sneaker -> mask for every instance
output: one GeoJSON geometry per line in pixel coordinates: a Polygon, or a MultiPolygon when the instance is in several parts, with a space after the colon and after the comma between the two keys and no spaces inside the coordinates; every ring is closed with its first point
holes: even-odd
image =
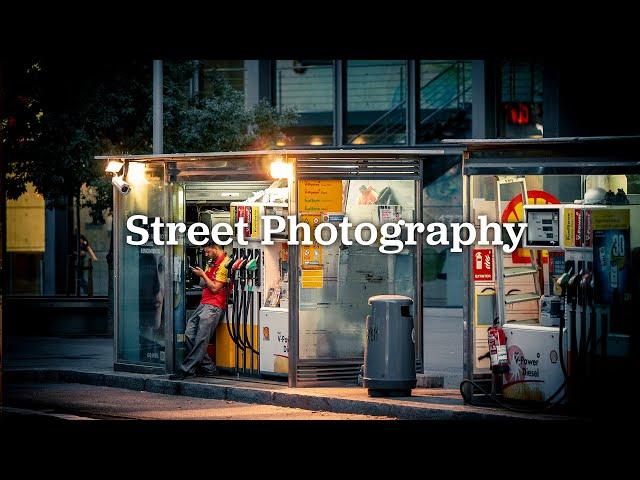
{"type": "Polygon", "coordinates": [[[169,380],[183,380],[186,378],[190,376],[192,376],[192,374],[188,374],[181,370],[178,370],[177,372],[169,376],[169,380]]]}
{"type": "Polygon", "coordinates": [[[203,369],[197,369],[196,372],[196,376],[201,377],[211,378],[216,376],[218,375],[218,371],[215,367],[212,369],[207,370],[203,369]]]}

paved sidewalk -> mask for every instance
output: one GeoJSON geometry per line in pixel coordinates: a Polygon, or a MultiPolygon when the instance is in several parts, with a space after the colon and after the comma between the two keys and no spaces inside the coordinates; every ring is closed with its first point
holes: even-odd
{"type": "Polygon", "coordinates": [[[15,337],[7,336],[6,340],[3,363],[6,370],[43,369],[77,369],[99,371],[104,372],[113,371],[113,342],[112,338],[96,337],[35,337],[25,336],[15,337]]]}
{"type": "Polygon", "coordinates": [[[208,378],[193,378],[183,381],[170,381],[167,376],[112,371],[112,344],[110,340],[97,338],[74,339],[60,338],[24,338],[8,339],[5,359],[5,384],[26,383],[73,383],[113,387],[156,393],[215,399],[219,399],[348,414],[359,414],[409,419],[440,420],[499,420],[514,421],[557,420],[558,416],[522,414],[500,409],[465,405],[457,389],[438,389],[416,388],[411,397],[393,398],[372,398],[367,395],[367,390],[360,387],[288,388],[284,383],[260,380],[238,380],[228,377],[208,378]]]}

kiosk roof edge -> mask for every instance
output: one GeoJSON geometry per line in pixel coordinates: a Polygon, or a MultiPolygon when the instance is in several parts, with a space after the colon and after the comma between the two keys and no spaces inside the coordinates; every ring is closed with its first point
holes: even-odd
{"type": "Polygon", "coordinates": [[[245,151],[211,152],[163,154],[122,155],[104,155],[94,156],[95,160],[111,160],[116,159],[123,160],[140,161],[185,160],[228,159],[238,159],[268,156],[288,156],[324,158],[337,157],[341,158],[351,156],[361,157],[366,156],[421,156],[442,155],[456,152],[456,146],[451,145],[434,148],[370,148],[364,149],[360,148],[338,149],[289,149],[245,151]]]}

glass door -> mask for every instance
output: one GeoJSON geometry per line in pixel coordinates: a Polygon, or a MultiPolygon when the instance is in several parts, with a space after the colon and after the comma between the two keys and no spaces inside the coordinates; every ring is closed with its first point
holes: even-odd
{"type": "MultiPolygon", "coordinates": [[[[174,372],[182,362],[185,355],[185,340],[184,333],[186,325],[186,294],[185,289],[186,265],[185,260],[186,256],[185,245],[186,232],[182,233],[177,232],[176,237],[177,245],[167,246],[169,256],[172,260],[172,304],[168,306],[173,320],[173,327],[171,333],[173,337],[173,358],[167,363],[173,365],[174,372]]],[[[175,223],[186,222],[185,184],[172,183],[169,187],[171,200],[170,221],[175,223]]]]}
{"type": "Polygon", "coordinates": [[[134,240],[138,240],[140,236],[129,233],[126,227],[127,220],[133,215],[145,215],[152,221],[154,217],[159,217],[163,222],[167,215],[167,185],[162,164],[149,164],[129,162],[126,179],[131,187],[130,194],[123,196],[116,192],[117,237],[116,274],[117,353],[116,357],[117,363],[136,364],[149,367],[165,368],[167,347],[165,328],[169,319],[167,313],[168,301],[171,297],[171,283],[166,281],[166,270],[169,266],[165,246],[154,245],[151,235],[144,245],[131,245],[127,243],[127,236],[131,236],[134,240]]]}
{"type": "MultiPolygon", "coordinates": [[[[398,254],[386,254],[379,251],[379,240],[365,246],[354,241],[354,233],[359,224],[367,222],[376,226],[401,219],[411,223],[415,220],[416,188],[414,180],[343,180],[298,180],[298,220],[311,224],[325,222],[339,224],[345,215],[351,224],[345,243],[339,235],[337,241],[330,245],[299,246],[300,266],[299,297],[299,361],[320,361],[361,360],[364,355],[365,319],[369,311],[368,298],[379,294],[400,294],[416,299],[415,246],[406,246],[398,254]]],[[[368,241],[367,229],[362,229],[362,237],[368,241]]]]}

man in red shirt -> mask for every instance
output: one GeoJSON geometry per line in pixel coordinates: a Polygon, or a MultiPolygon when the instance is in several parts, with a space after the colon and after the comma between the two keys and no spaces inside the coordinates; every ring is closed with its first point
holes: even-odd
{"type": "Polygon", "coordinates": [[[211,241],[204,246],[204,254],[214,262],[204,271],[198,267],[192,268],[193,273],[201,279],[200,283],[203,288],[200,304],[188,321],[185,330],[185,341],[187,349],[187,353],[178,371],[169,378],[173,380],[181,380],[189,376],[212,376],[216,374],[217,370],[207,352],[207,346],[218,324],[227,304],[228,281],[227,257],[222,247],[211,241]]]}

